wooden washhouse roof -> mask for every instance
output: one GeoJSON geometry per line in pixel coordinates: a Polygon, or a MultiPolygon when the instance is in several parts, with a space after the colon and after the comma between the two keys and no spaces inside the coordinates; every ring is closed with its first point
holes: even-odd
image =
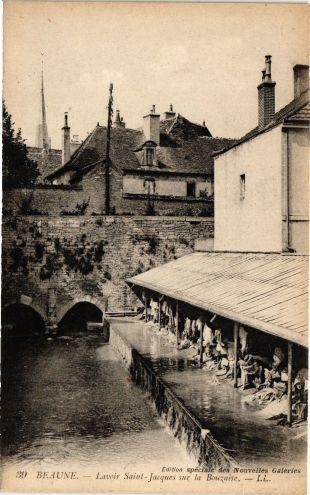
{"type": "Polygon", "coordinates": [[[288,254],[229,253],[221,252],[195,252],[136,276],[126,282],[144,287],[172,298],[215,313],[230,319],[301,345],[307,346],[308,305],[308,256],[288,254]]]}

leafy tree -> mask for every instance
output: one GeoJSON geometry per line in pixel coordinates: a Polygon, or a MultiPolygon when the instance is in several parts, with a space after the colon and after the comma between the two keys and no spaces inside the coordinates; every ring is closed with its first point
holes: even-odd
{"type": "Polygon", "coordinates": [[[25,141],[22,137],[20,128],[16,133],[15,131],[11,116],[7,111],[4,101],[3,104],[3,147],[2,151],[3,165],[3,187],[26,187],[33,186],[37,178],[40,174],[37,163],[33,161],[29,158],[25,141]]]}

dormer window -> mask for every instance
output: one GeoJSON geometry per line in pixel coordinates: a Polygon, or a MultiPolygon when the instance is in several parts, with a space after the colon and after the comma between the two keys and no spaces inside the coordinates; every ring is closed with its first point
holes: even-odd
{"type": "Polygon", "coordinates": [[[142,160],[141,164],[144,166],[150,167],[156,165],[156,143],[153,141],[146,141],[142,147],[142,160]]]}
{"type": "Polygon", "coordinates": [[[156,157],[156,149],[157,145],[155,141],[148,140],[138,148],[134,150],[139,161],[142,167],[149,167],[156,166],[157,162],[156,157]]]}
{"type": "Polygon", "coordinates": [[[146,165],[148,166],[152,166],[154,163],[154,158],[155,152],[154,148],[148,148],[148,146],[145,150],[146,154],[146,165]]]}

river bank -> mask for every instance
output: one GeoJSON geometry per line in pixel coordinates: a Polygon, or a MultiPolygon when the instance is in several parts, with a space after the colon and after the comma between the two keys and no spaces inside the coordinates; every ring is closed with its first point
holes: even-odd
{"type": "Polygon", "coordinates": [[[307,449],[306,436],[300,435],[300,431],[279,425],[262,417],[246,404],[244,394],[237,390],[224,380],[214,380],[214,373],[196,366],[191,356],[185,351],[178,351],[175,344],[154,331],[151,326],[143,322],[128,318],[110,318],[111,343],[122,356],[135,381],[148,395],[161,415],[184,447],[195,456],[198,461],[211,467],[232,465],[236,464],[250,466],[268,466],[289,465],[293,462],[297,465],[304,464],[307,449]]]}

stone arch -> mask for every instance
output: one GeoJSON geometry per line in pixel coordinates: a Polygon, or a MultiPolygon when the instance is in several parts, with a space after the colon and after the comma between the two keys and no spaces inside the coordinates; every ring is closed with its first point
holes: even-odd
{"type": "Polygon", "coordinates": [[[3,329],[5,332],[4,336],[11,336],[42,335],[46,332],[46,319],[42,309],[35,304],[29,302],[18,300],[13,300],[6,304],[2,308],[2,321],[3,329]],[[6,334],[8,330],[10,334],[6,334]]]}
{"type": "Polygon", "coordinates": [[[96,297],[94,297],[87,295],[82,295],[80,296],[75,298],[57,310],[57,325],[61,321],[64,316],[77,304],[87,302],[92,304],[101,310],[103,319],[106,309],[106,300],[104,299],[101,300],[96,297]]]}
{"type": "Polygon", "coordinates": [[[15,299],[11,300],[2,306],[2,313],[4,313],[10,306],[17,305],[23,305],[28,307],[35,311],[41,318],[44,322],[46,325],[47,321],[47,318],[46,313],[40,305],[34,302],[33,302],[31,297],[25,296],[22,295],[19,299],[15,299]]]}

